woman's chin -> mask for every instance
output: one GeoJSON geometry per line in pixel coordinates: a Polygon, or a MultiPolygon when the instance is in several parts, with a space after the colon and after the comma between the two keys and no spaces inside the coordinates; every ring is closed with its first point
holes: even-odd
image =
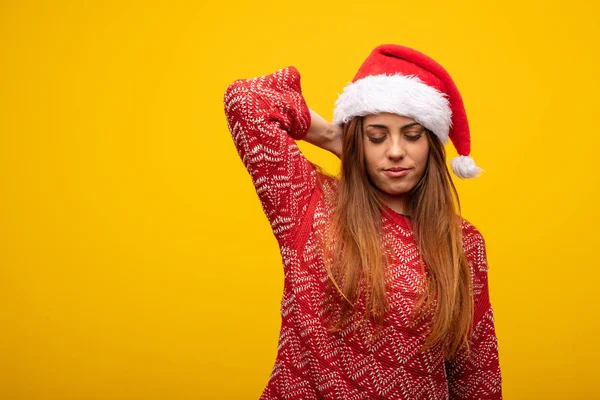
{"type": "Polygon", "coordinates": [[[391,197],[397,197],[402,196],[409,192],[411,188],[404,186],[400,187],[388,187],[380,188],[380,191],[384,192],[387,195],[391,197]]]}

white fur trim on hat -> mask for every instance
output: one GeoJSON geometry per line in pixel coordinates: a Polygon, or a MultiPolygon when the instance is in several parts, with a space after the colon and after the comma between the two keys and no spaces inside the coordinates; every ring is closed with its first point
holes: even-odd
{"type": "Polygon", "coordinates": [[[478,176],[480,172],[485,171],[476,165],[473,159],[468,156],[459,155],[451,160],[452,169],[457,176],[461,178],[473,178],[478,176]]]}
{"type": "Polygon", "coordinates": [[[393,75],[382,74],[382,75],[367,76],[347,85],[337,99],[333,117],[334,124],[341,124],[349,122],[353,117],[388,112],[409,117],[418,122],[438,136],[442,143],[446,144],[452,121],[452,112],[446,95],[434,88],[424,83],[415,75],[405,76],[397,74],[393,75]]]}

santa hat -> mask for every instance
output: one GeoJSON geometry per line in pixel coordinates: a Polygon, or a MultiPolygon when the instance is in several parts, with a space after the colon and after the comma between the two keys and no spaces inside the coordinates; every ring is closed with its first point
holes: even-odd
{"type": "Polygon", "coordinates": [[[348,123],[353,117],[388,112],[410,117],[431,131],[446,145],[449,137],[457,150],[459,156],[451,160],[452,168],[455,174],[461,178],[477,177],[481,170],[469,156],[470,152],[470,134],[468,122],[461,95],[449,74],[442,66],[429,57],[415,50],[399,45],[387,44],[376,47],[363,63],[353,80],[344,89],[335,104],[333,122],[338,125],[348,123]]]}

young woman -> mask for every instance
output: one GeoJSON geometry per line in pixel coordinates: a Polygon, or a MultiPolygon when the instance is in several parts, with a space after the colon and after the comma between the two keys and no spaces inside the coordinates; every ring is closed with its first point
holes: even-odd
{"type": "Polygon", "coordinates": [[[452,169],[461,178],[474,177],[481,171],[469,156],[470,144],[468,124],[461,97],[448,73],[436,62],[422,53],[397,45],[383,45],[374,49],[337,101],[332,124],[308,108],[301,91],[299,71],[290,66],[263,77],[235,81],[226,90],[224,101],[229,127],[238,152],[253,181],[264,210],[280,246],[285,275],[284,292],[281,305],[282,322],[277,359],[261,399],[501,399],[501,379],[492,308],[488,296],[486,251],[483,237],[476,228],[460,216],[460,203],[446,163],[444,144],[450,137],[460,156],[452,160],[452,169]],[[337,155],[342,160],[339,178],[328,176],[303,156],[294,140],[305,140],[337,155]]]}

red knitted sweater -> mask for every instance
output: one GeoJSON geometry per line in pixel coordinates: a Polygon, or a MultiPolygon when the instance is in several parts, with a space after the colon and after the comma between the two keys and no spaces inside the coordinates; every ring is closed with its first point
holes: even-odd
{"type": "Polygon", "coordinates": [[[349,328],[337,333],[329,333],[324,320],[326,312],[339,310],[339,306],[328,289],[328,278],[320,248],[324,227],[328,224],[335,201],[337,180],[320,174],[300,151],[295,142],[305,136],[311,123],[309,110],[301,93],[300,76],[295,67],[287,67],[267,76],[236,81],[227,88],[224,99],[227,120],[237,151],[250,175],[281,250],[285,278],[281,310],[282,320],[277,357],[267,386],[260,399],[501,399],[501,379],[493,314],[488,295],[486,251],[483,237],[474,226],[463,220],[463,245],[471,268],[475,301],[475,313],[473,331],[469,339],[471,350],[469,357],[464,349],[450,362],[446,362],[440,345],[424,352],[419,350],[425,339],[431,318],[416,327],[409,323],[411,312],[425,280],[409,219],[386,207],[382,210],[383,240],[386,253],[394,259],[387,271],[389,311],[385,318],[382,333],[373,340],[374,327],[368,322],[355,331],[349,323],[349,328]]]}

